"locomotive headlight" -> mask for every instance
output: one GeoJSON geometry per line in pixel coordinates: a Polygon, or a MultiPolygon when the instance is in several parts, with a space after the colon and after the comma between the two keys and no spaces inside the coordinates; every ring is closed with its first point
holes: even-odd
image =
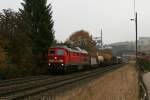
{"type": "Polygon", "coordinates": [[[55,60],[57,60],[57,57],[54,57],[55,60]]]}

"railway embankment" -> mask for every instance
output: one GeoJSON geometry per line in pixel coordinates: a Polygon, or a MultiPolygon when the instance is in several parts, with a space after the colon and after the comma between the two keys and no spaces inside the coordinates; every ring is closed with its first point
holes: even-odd
{"type": "MultiPolygon", "coordinates": [[[[80,83],[88,83],[85,81],[95,79],[93,78],[97,76],[101,76],[103,75],[119,68],[123,66],[121,65],[116,65],[114,66],[110,66],[103,68],[99,68],[91,70],[83,71],[75,73],[63,75],[57,77],[53,76],[44,76],[30,77],[18,79],[2,81],[0,83],[0,100],[2,99],[9,100],[23,100],[21,99],[30,100],[35,100],[39,99],[42,100],[40,99],[44,97],[48,98],[45,100],[53,100],[51,97],[57,96],[60,92],[56,92],[56,90],[61,90],[61,93],[65,92],[63,88],[62,90],[61,87],[65,88],[63,87],[65,86],[70,88],[73,87],[72,83],[76,83],[75,84],[78,82],[79,83],[78,86],[82,84],[80,83]],[[56,94],[50,96],[49,91],[51,91],[51,93],[56,94]],[[40,94],[47,93],[49,94],[47,96],[43,95],[40,94]]],[[[65,90],[66,91],[66,87],[65,90]]]]}
{"type": "Polygon", "coordinates": [[[118,69],[104,75],[99,77],[97,77],[91,80],[92,79],[83,82],[83,81],[71,84],[69,85],[71,86],[63,87],[59,88],[59,90],[52,91],[48,93],[48,91],[43,97],[43,99],[50,97],[50,99],[59,100],[139,100],[139,78],[137,70],[134,64],[127,64],[118,69]]]}
{"type": "MultiPolygon", "coordinates": [[[[143,85],[140,86],[140,82],[141,83],[137,69],[134,64],[128,64],[124,65],[110,66],[107,67],[90,70],[88,71],[71,74],[69,74],[62,76],[52,76],[34,77],[29,80],[28,79],[20,79],[12,81],[11,80],[6,83],[8,84],[1,83],[0,90],[0,99],[10,100],[14,99],[15,100],[63,100],[138,100],[140,96],[140,94],[145,93],[143,92],[139,91],[143,85]]],[[[139,99],[142,100],[147,100],[145,99],[139,99]]]]}

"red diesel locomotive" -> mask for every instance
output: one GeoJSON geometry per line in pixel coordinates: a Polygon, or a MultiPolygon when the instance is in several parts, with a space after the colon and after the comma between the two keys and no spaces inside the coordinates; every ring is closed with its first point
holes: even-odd
{"type": "Polygon", "coordinates": [[[55,46],[57,47],[53,47],[49,48],[48,53],[48,62],[49,70],[52,72],[65,71],[63,72],[70,70],[74,70],[81,69],[85,66],[88,67],[89,63],[89,57],[88,52],[77,47],[73,49],[69,48],[66,46],[55,46]]]}

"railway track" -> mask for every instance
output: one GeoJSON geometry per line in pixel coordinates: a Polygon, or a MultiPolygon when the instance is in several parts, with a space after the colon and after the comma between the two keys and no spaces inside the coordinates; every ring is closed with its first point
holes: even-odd
{"type": "Polygon", "coordinates": [[[40,93],[45,92],[49,90],[52,90],[65,85],[70,84],[74,82],[89,78],[93,77],[97,75],[101,75],[105,74],[105,73],[116,69],[122,66],[123,65],[114,65],[116,66],[111,66],[103,68],[100,68],[89,71],[82,72],[69,75],[60,76],[54,77],[49,77],[47,76],[40,79],[41,78],[34,79],[31,78],[29,81],[25,80],[18,81],[10,83],[6,85],[0,84],[0,99],[13,100],[20,100],[20,99],[35,95],[39,94],[40,93]],[[18,84],[15,84],[16,83],[18,84]]]}
{"type": "Polygon", "coordinates": [[[3,87],[15,84],[19,84],[32,81],[37,80],[46,79],[50,76],[32,76],[30,77],[20,78],[7,80],[3,80],[3,82],[1,79],[0,84],[0,88],[3,87]]]}

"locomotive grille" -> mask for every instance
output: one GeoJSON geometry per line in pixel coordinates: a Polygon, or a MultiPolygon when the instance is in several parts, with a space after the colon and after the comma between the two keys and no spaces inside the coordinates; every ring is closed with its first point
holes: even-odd
{"type": "Polygon", "coordinates": [[[58,60],[59,59],[53,60],[55,59],[50,59],[49,62],[54,63],[52,62],[57,62],[62,63],[64,61],[60,59],[58,60]]]}

